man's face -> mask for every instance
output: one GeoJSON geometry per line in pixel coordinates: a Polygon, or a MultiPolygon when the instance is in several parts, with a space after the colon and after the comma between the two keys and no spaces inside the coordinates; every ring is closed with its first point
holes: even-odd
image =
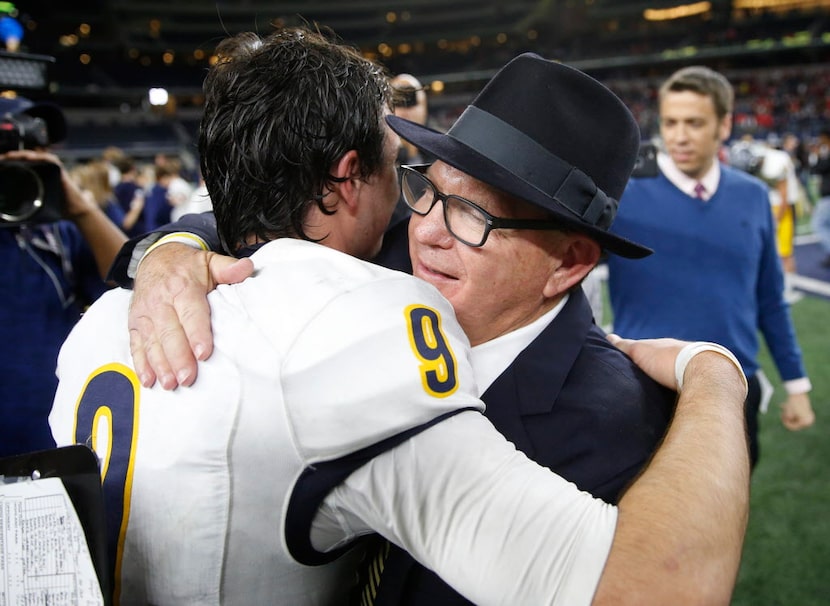
{"type": "Polygon", "coordinates": [[[677,167],[690,178],[699,179],[711,168],[716,159],[721,144],[730,134],[731,114],[719,120],[711,97],[690,91],[670,92],[665,94],[660,104],[660,131],[667,151],[677,167]]]}
{"type": "Polygon", "coordinates": [[[383,157],[381,168],[367,179],[361,191],[361,197],[365,203],[362,205],[358,229],[355,236],[358,243],[354,255],[366,259],[372,259],[380,250],[384,233],[388,225],[398,199],[399,192],[396,163],[397,150],[400,144],[400,139],[386,124],[384,119],[385,135],[383,157]]]}
{"type": "MultiPolygon", "coordinates": [[[[412,215],[409,225],[410,253],[414,275],[434,285],[452,304],[461,325],[474,345],[485,342],[532,322],[553,306],[549,277],[561,263],[559,253],[563,237],[560,232],[500,229],[491,231],[483,247],[473,248],[458,241],[448,232],[444,223],[442,202],[438,201],[426,216],[412,215]]],[[[546,219],[544,211],[524,202],[510,199],[496,190],[440,161],[430,167],[426,175],[441,193],[458,195],[480,206],[493,215],[503,218],[546,219]]]]}

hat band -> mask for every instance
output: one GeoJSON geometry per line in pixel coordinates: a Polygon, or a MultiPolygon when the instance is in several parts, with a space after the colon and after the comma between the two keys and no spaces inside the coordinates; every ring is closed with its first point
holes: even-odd
{"type": "Polygon", "coordinates": [[[609,227],[616,213],[617,201],[609,197],[599,189],[588,175],[556,156],[524,133],[490,113],[471,105],[467,107],[447,133],[452,138],[499,165],[521,181],[555,202],[588,224],[605,229],[609,227]]]}

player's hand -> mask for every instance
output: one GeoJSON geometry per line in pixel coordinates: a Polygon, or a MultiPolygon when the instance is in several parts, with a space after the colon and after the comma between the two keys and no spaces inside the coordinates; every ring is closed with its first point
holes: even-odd
{"type": "Polygon", "coordinates": [[[636,340],[620,338],[618,335],[610,334],[608,340],[626,354],[648,375],[663,386],[679,391],[678,380],[682,381],[684,391],[690,383],[707,386],[711,389],[720,389],[731,397],[735,396],[737,401],[744,402],[747,394],[747,381],[738,362],[730,352],[721,346],[711,343],[692,343],[669,338],[636,340]],[[682,359],[678,363],[678,355],[682,359]],[[688,346],[689,350],[683,351],[688,346]]]}
{"type": "Polygon", "coordinates": [[[179,385],[190,386],[197,378],[197,360],[206,360],[212,352],[213,343],[207,294],[218,285],[241,282],[253,273],[253,264],[250,259],[237,259],[199,250],[176,242],[158,246],[140,264],[134,283],[134,290],[129,312],[130,347],[135,368],[142,385],[150,387],[158,380],[164,389],[173,389],[179,385]]]}
{"type": "Polygon", "coordinates": [[[679,352],[688,342],[668,338],[635,340],[631,339],[624,339],[614,334],[609,334],[607,337],[610,342],[630,357],[643,371],[660,384],[676,391],[677,387],[675,375],[675,363],[679,352]]]}
{"type": "Polygon", "coordinates": [[[781,419],[783,425],[790,431],[797,431],[812,426],[815,421],[815,414],[811,406],[811,402],[807,393],[790,395],[786,401],[782,404],[781,419]]]}

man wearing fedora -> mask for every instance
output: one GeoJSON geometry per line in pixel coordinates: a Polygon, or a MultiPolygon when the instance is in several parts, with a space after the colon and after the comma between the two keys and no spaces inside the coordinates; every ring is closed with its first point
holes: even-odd
{"type": "MultiPolygon", "coordinates": [[[[600,84],[578,71],[525,54],[507,65],[486,87],[446,136],[392,116],[386,119],[395,131],[438,159],[431,167],[404,167],[401,174],[402,195],[414,213],[410,223],[388,234],[380,257],[386,265],[409,270],[438,288],[452,305],[473,346],[473,366],[489,418],[521,451],[585,489],[613,503],[641,469],[659,442],[672,411],[674,395],[660,388],[609,343],[592,321],[591,311],[578,284],[598,261],[601,249],[634,258],[648,255],[648,249],[606,232],[635,159],[639,140],[636,123],[621,102],[600,84]]],[[[384,577],[366,589],[378,603],[436,603],[464,601],[438,578],[395,547],[386,556],[384,577]]],[[[134,314],[147,313],[141,297],[164,297],[169,274],[188,279],[188,257],[175,254],[180,229],[187,228],[214,243],[215,229],[211,215],[193,216],[165,230],[173,241],[148,257],[139,272],[134,314]],[[172,254],[183,273],[158,261],[172,254]],[[150,275],[155,288],[141,290],[150,275]]],[[[164,349],[174,366],[156,367],[163,387],[192,383],[197,368],[178,363],[175,351],[190,353],[190,344],[171,337],[162,344],[146,333],[155,344],[141,361],[142,347],[134,347],[137,365],[154,381],[154,372],[146,360],[158,360],[164,349]]],[[[114,272],[123,282],[133,248],[126,250],[114,272]]],[[[153,313],[133,320],[134,333],[146,321],[154,322],[153,313]]],[[[192,341],[210,348],[209,337],[201,336],[192,341]]],[[[168,311],[181,304],[181,298],[165,307],[168,311]]],[[[185,300],[199,306],[184,290],[185,300]]]]}
{"type": "MultiPolygon", "coordinates": [[[[591,308],[579,284],[599,260],[602,249],[628,258],[644,257],[650,250],[607,233],[629,174],[632,151],[639,145],[639,131],[628,111],[613,94],[585,74],[561,65],[539,70],[540,58],[524,55],[509,65],[482,91],[445,136],[397,118],[389,118],[390,126],[402,137],[438,159],[429,167],[403,167],[401,174],[402,195],[414,213],[407,228],[397,228],[385,236],[384,253],[375,262],[394,267],[395,250],[408,250],[412,265],[397,266],[431,283],[450,301],[473,347],[473,358],[486,415],[503,434],[530,457],[607,502],[616,503],[623,489],[640,472],[661,438],[673,411],[674,394],[659,387],[608,341],[592,320],[591,308]]],[[[392,545],[375,588],[375,604],[447,604],[468,602],[402,550],[392,545]]]]}
{"type": "Polygon", "coordinates": [[[46,151],[48,146],[63,139],[68,129],[61,109],[49,102],[35,102],[24,97],[0,98],[0,119],[5,123],[0,185],[3,189],[0,206],[0,343],[0,457],[54,447],[47,419],[57,383],[54,371],[60,346],[86,306],[108,288],[102,279],[126,238],[94,201],[83,196],[66,172],[57,156],[46,151]],[[24,184],[28,180],[42,189],[40,195],[30,197],[24,184]],[[54,188],[55,199],[47,198],[45,190],[54,188]],[[51,164],[54,170],[35,172],[51,164]],[[63,207],[58,199],[59,192],[63,197],[63,207]],[[19,140],[14,140],[13,133],[19,133],[19,140]],[[44,204],[38,208],[34,200],[44,204]]]}

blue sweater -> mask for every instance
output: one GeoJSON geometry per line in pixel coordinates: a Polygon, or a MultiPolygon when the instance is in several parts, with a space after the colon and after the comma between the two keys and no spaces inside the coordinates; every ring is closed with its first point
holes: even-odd
{"type": "Polygon", "coordinates": [[[721,166],[721,179],[716,193],[705,203],[680,192],[663,174],[651,179],[632,179],[623,196],[611,231],[655,249],[654,254],[642,260],[630,260],[611,255],[608,260],[610,297],[614,315],[614,331],[624,337],[635,338],[671,337],[718,342],[733,350],[749,377],[758,370],[759,329],[763,334],[783,381],[804,377],[805,373],[788,306],[783,297],[783,273],[775,242],[775,231],[766,188],[761,181],[726,166],[721,166]]]}

